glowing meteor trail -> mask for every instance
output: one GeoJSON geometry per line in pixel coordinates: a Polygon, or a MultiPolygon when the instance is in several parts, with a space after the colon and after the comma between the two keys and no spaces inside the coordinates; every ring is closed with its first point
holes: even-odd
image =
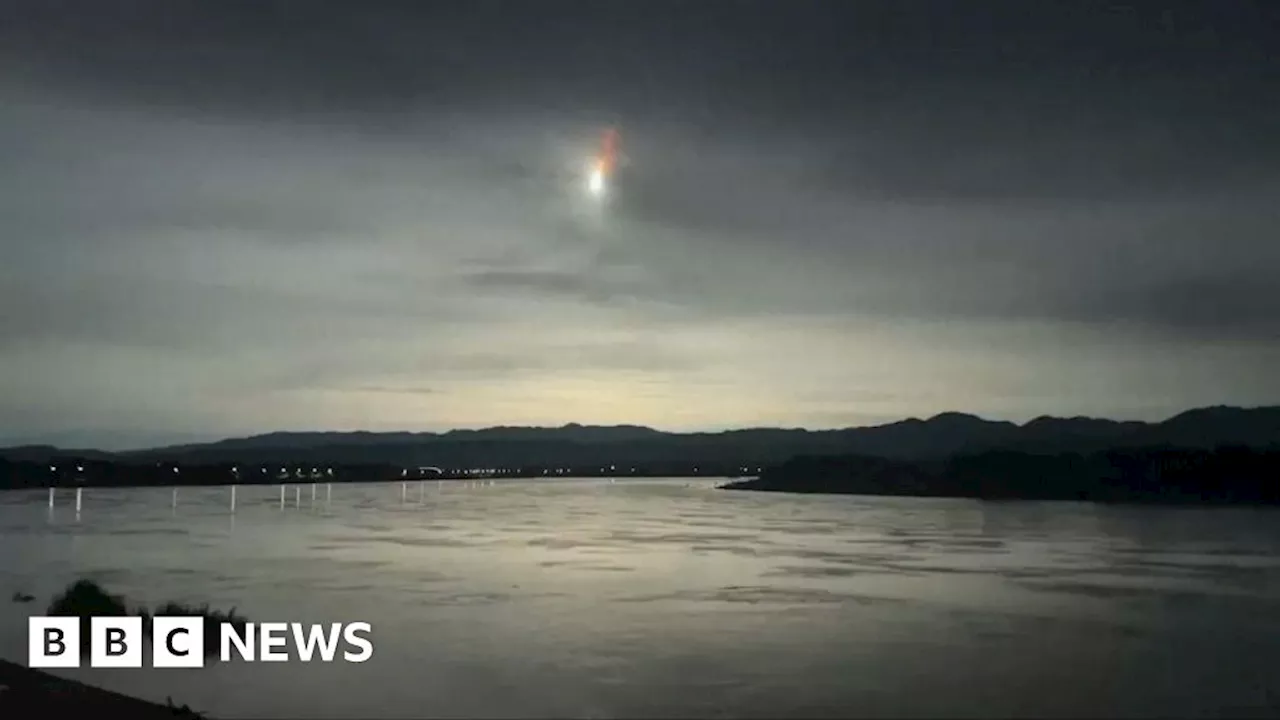
{"type": "Polygon", "coordinates": [[[602,138],[601,145],[587,178],[587,190],[594,197],[602,197],[605,193],[607,182],[611,177],[618,160],[618,134],[616,129],[610,128],[605,131],[602,138]]]}

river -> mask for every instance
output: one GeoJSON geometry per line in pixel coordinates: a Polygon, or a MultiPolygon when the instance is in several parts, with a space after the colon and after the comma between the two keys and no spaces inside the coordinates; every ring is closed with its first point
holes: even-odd
{"type": "Polygon", "coordinates": [[[289,488],[282,507],[279,486],[239,487],[233,513],[227,488],[182,488],[175,503],[170,489],[89,489],[77,518],[71,492],[60,495],[51,511],[45,492],[0,492],[0,657],[26,664],[26,615],[41,612],[53,594],[78,576],[91,576],[132,601],[152,605],[169,599],[235,608],[253,621],[370,622],[375,656],[361,664],[215,662],[202,669],[81,669],[54,672],[163,703],[167,696],[217,717],[855,717],[1276,715],[1280,706],[1280,517],[1277,510],[1091,506],[1077,503],[986,503],[964,500],[824,496],[718,491],[708,479],[589,480],[324,486],[289,488]],[[17,590],[38,596],[35,603],[6,602],[17,590]]]}

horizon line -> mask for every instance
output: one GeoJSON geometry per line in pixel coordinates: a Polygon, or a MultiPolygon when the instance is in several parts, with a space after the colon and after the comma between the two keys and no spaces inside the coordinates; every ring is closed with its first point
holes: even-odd
{"type": "Polygon", "coordinates": [[[456,427],[445,430],[344,430],[322,429],[300,430],[271,430],[245,435],[232,435],[203,440],[124,447],[109,450],[98,446],[65,446],[49,442],[21,442],[0,444],[0,451],[37,447],[49,447],[62,451],[91,451],[107,453],[141,452],[248,440],[274,435],[354,435],[358,434],[440,436],[461,432],[480,432],[492,430],[562,430],[575,427],[602,429],[632,428],[670,435],[720,434],[758,430],[768,430],[802,432],[834,432],[875,428],[910,422],[928,422],[944,416],[962,416],[995,423],[1006,423],[1021,427],[1040,419],[1079,420],[1094,420],[1118,423],[1158,424],[1191,412],[1217,409],[1256,410],[1280,407],[1274,404],[1244,405],[1215,404],[1190,407],[1156,420],[1122,419],[1088,415],[1064,415],[1040,414],[1023,421],[984,417],[973,413],[953,410],[941,411],[924,418],[915,415],[876,424],[820,427],[769,425],[757,425],[698,430],[669,430],[648,425],[628,423],[604,424],[593,424],[570,422],[559,425],[496,425],[472,427],[456,427]]]}

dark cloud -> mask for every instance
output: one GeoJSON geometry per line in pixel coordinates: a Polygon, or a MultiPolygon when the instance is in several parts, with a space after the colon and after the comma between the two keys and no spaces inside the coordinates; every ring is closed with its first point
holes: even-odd
{"type": "Polygon", "coordinates": [[[921,202],[1093,202],[1187,200],[1252,191],[1260,185],[1280,183],[1280,144],[1271,130],[1280,118],[1280,104],[1253,91],[1247,105],[1223,102],[1211,81],[1160,91],[1174,95],[1177,101],[1138,104],[1121,93],[1108,91],[1101,97],[1074,91],[1040,101],[1041,89],[1017,90],[991,95],[979,92],[970,98],[932,98],[933,107],[919,113],[932,119],[857,130],[824,164],[819,179],[865,196],[921,202]]]}
{"type": "Polygon", "coordinates": [[[499,0],[378,2],[331,6],[285,0],[234,0],[213,4],[191,0],[132,0],[103,4],[66,0],[8,1],[0,9],[0,38],[10,73],[117,94],[157,107],[186,104],[287,113],[321,109],[348,115],[381,115],[383,123],[419,106],[503,105],[648,109],[652,115],[732,133],[739,127],[858,107],[878,99],[907,96],[924,82],[953,88],[956,95],[989,85],[1064,87],[1105,83],[1142,95],[1132,81],[1228,74],[1235,83],[1260,82],[1274,66],[1274,8],[1264,2],[1085,2],[1030,5],[1013,0],[974,4],[946,2],[927,10],[874,1],[834,7],[823,1],[698,3],[663,0],[640,7],[559,0],[524,6],[499,0]],[[725,111],[738,111],[737,122],[725,124],[725,111]],[[661,107],[678,99],[678,108],[661,107]]]}

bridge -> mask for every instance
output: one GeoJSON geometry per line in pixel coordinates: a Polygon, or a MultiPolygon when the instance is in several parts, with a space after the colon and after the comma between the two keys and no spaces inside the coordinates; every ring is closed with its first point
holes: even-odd
{"type": "Polygon", "coordinates": [[[439,477],[444,475],[445,471],[441,468],[434,466],[419,466],[415,468],[405,468],[401,470],[401,478],[412,478],[439,477]]]}

